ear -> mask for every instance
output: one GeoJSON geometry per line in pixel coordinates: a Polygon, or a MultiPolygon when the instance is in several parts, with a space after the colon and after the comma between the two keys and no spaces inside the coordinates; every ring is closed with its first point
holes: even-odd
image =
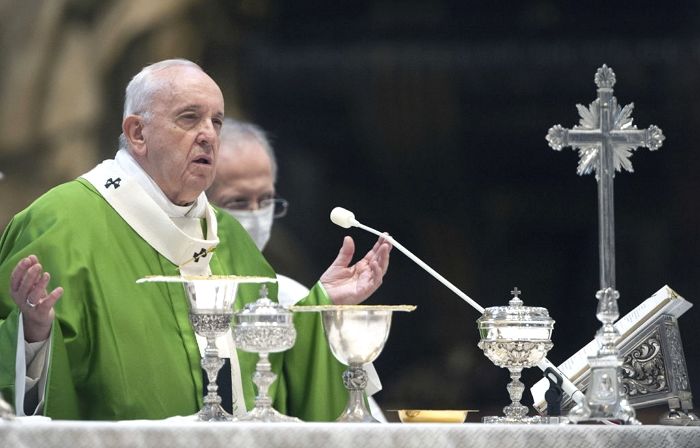
{"type": "Polygon", "coordinates": [[[143,117],[138,115],[128,115],[123,121],[122,126],[122,130],[131,150],[133,151],[134,155],[141,156],[145,156],[147,151],[145,140],[143,133],[143,117]]]}

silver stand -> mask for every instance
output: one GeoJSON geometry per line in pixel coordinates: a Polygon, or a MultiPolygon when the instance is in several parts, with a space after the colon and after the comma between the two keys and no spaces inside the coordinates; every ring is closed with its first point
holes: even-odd
{"type": "MultiPolygon", "coordinates": [[[[691,426],[700,425],[700,420],[693,411],[692,395],[679,327],[679,318],[693,305],[667,286],[665,286],[617,321],[617,327],[621,335],[616,344],[622,357],[622,386],[630,404],[637,412],[642,408],[663,405],[668,405],[668,410],[661,415],[658,421],[662,425],[691,426]]],[[[597,352],[595,339],[559,366],[564,374],[568,375],[575,387],[585,391],[591,382],[591,371],[586,354],[597,352]]],[[[549,383],[545,377],[530,390],[535,400],[533,406],[543,415],[548,409],[545,396],[549,383]]],[[[575,404],[569,396],[563,396],[560,410],[568,412],[575,404]]]]}
{"type": "Polygon", "coordinates": [[[623,366],[623,385],[628,395],[630,404],[636,409],[667,403],[670,411],[661,414],[658,424],[678,426],[700,426],[700,420],[693,410],[692,396],[677,319],[670,315],[661,315],[630,342],[622,346],[621,351],[624,355],[623,366]]]}
{"type": "Polygon", "coordinates": [[[619,316],[617,301],[619,294],[615,286],[614,202],[613,185],[614,172],[623,169],[632,172],[632,166],[629,160],[632,151],[641,146],[654,150],[660,147],[664,139],[662,131],[654,125],[645,130],[638,130],[632,123],[632,103],[621,109],[613,95],[613,86],[616,81],[614,71],[604,64],[595,74],[594,80],[597,87],[598,98],[587,108],[577,105],[581,118],[580,125],[570,130],[557,125],[550,129],[546,138],[553,149],[560,150],[567,145],[579,150],[580,159],[577,171],[579,175],[587,174],[595,170],[598,184],[600,280],[600,290],[595,294],[599,302],[596,315],[603,327],[595,335],[601,346],[596,356],[589,358],[592,379],[584,401],[572,409],[569,416],[573,422],[612,420],[630,424],[639,424],[622,388],[621,361],[615,342],[619,335],[613,324],[619,316]]]}

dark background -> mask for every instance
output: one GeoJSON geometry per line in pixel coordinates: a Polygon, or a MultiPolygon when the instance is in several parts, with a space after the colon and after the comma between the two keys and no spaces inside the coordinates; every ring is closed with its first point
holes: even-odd
{"type": "MultiPolygon", "coordinates": [[[[693,3],[665,8],[654,2],[628,3],[494,2],[489,7],[456,1],[429,2],[274,3],[268,20],[254,25],[239,47],[229,48],[223,40],[212,48],[204,62],[216,74],[227,69],[216,55],[231,54],[239,65],[243,110],[272,134],[280,163],[279,193],[292,201],[289,216],[279,221],[268,253],[283,272],[311,284],[333,258],[343,234],[352,234],[363,254],[375,238],[357,229],[345,231],[328,222],[328,212],[337,204],[353,210],[361,222],[389,233],[485,307],[506,304],[511,288],[519,286],[526,304],[547,307],[556,322],[550,359],[560,363],[592,338],[600,323],[594,318],[598,285],[597,200],[594,176],[576,176],[577,154],[569,148],[557,154],[543,138],[552,124],[578,125],[577,103],[587,105],[597,97],[592,75],[605,62],[618,75],[615,93],[621,105],[635,102],[634,121],[641,129],[656,123],[667,137],[660,151],[637,150],[632,159],[635,172],[616,176],[617,281],[622,316],[666,283],[692,302],[700,289],[697,192],[700,161],[697,151],[699,41],[697,37],[698,7],[693,3]]],[[[507,372],[492,365],[477,347],[476,312],[396,250],[384,285],[368,304],[417,304],[415,313],[395,315],[391,336],[376,365],[385,386],[377,398],[383,408],[481,408],[481,416],[496,413],[507,403],[507,372]]],[[[697,311],[695,307],[680,319],[691,383],[695,387],[700,376],[697,311]]],[[[524,373],[528,386],[542,376],[535,368],[524,373]]]]}
{"type": "MultiPolygon", "coordinates": [[[[222,85],[229,114],[257,123],[270,133],[279,161],[278,193],[291,201],[290,214],[277,222],[267,254],[278,270],[311,286],[335,256],[343,235],[352,234],[362,255],[370,248],[376,238],[358,229],[343,230],[328,221],[329,210],[338,205],[353,210],[360,221],[379,230],[386,231],[483,306],[506,305],[514,285],[522,290],[525,304],[546,307],[556,322],[549,359],[559,364],[589,341],[601,324],[594,318],[598,283],[597,195],[594,176],[576,176],[577,154],[569,148],[557,153],[549,148],[544,137],[553,124],[578,125],[577,102],[586,106],[597,98],[593,76],[604,62],[616,72],[615,94],[621,105],[635,102],[634,121],[641,129],[655,123],[667,137],[660,151],[637,150],[631,159],[635,173],[619,173],[615,179],[617,274],[621,316],[666,284],[693,303],[700,290],[698,180],[700,25],[698,2],[565,2],[550,0],[516,2],[420,1],[193,1],[184,18],[191,45],[180,53],[177,48],[167,55],[193,57],[222,85]]],[[[395,249],[384,284],[367,304],[417,304],[415,313],[395,315],[389,341],[375,364],[385,387],[376,397],[382,408],[480,408],[480,416],[497,414],[507,402],[507,371],[493,365],[478,348],[477,312],[395,249]]],[[[106,109],[99,132],[103,158],[113,156],[119,127],[124,86],[139,68],[154,60],[148,44],[159,30],[146,28],[127,47],[103,81],[106,109]]],[[[696,306],[679,319],[692,387],[700,391],[700,319],[696,306]]],[[[91,22],[99,13],[98,2],[74,1],[66,13],[75,21],[91,22]]],[[[528,387],[542,376],[535,368],[522,375],[528,387]]]]}

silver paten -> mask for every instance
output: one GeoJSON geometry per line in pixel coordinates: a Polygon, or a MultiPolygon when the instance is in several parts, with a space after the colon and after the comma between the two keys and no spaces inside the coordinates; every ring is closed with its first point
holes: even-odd
{"type": "Polygon", "coordinates": [[[233,323],[234,340],[238,348],[244,351],[258,353],[259,358],[253,378],[258,390],[254,408],[246,416],[239,419],[239,421],[274,422],[301,422],[298,418],[287,416],[282,414],[273,408],[271,399],[268,395],[269,388],[276,379],[277,375],[271,371],[271,364],[269,360],[269,353],[275,353],[288,350],[293,346],[296,338],[296,330],[294,326],[292,312],[266,297],[268,293],[266,286],[262,286],[258,300],[245,306],[241,311],[235,313],[233,323]]]}
{"type": "Polygon", "coordinates": [[[523,306],[523,302],[519,297],[520,291],[516,288],[512,291],[513,297],[507,306],[502,306],[486,308],[482,316],[477,321],[480,334],[480,341],[478,345],[495,365],[508,369],[512,380],[507,387],[512,403],[504,408],[504,416],[483,417],[484,423],[541,423],[540,417],[528,417],[528,408],[520,403],[525,386],[520,380],[522,369],[537,365],[546,355],[553,345],[551,339],[554,322],[545,308],[523,306]]]}

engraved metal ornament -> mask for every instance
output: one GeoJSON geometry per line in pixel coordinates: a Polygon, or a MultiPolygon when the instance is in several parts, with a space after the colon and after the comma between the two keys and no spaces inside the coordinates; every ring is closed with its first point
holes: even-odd
{"type": "Polygon", "coordinates": [[[596,73],[594,80],[599,89],[604,89],[607,95],[602,95],[587,107],[580,104],[576,105],[580,118],[578,125],[569,130],[558,124],[550,128],[546,136],[549,146],[558,151],[569,145],[579,153],[578,174],[585,175],[595,171],[598,178],[599,160],[602,140],[607,139],[613,153],[613,169],[618,172],[622,170],[634,172],[630,159],[633,151],[642,145],[653,151],[661,147],[665,138],[661,129],[652,124],[645,130],[639,130],[633,123],[632,113],[634,106],[633,102],[621,108],[611,91],[616,81],[615,75],[611,68],[604,65],[596,73]],[[609,114],[601,114],[604,108],[609,114]]]}
{"type": "Polygon", "coordinates": [[[478,346],[493,363],[510,371],[511,382],[506,386],[512,403],[503,408],[504,416],[490,416],[483,419],[484,423],[542,423],[542,419],[538,417],[528,417],[528,408],[520,403],[525,386],[520,380],[521,370],[537,365],[552,347],[551,337],[554,321],[550,318],[547,309],[540,307],[526,307],[518,296],[520,292],[517,287],[510,293],[514,296],[507,307],[492,307],[485,309],[483,314],[477,321],[481,339],[478,346]]]}
{"type": "MultiPolygon", "coordinates": [[[[183,285],[187,299],[189,320],[195,333],[206,338],[206,346],[200,364],[208,378],[207,392],[203,399],[203,405],[197,414],[198,421],[230,421],[235,418],[221,407],[221,398],[218,394],[217,376],[225,361],[219,357],[216,339],[228,332],[233,314],[233,307],[239,283],[276,283],[276,278],[224,275],[180,275],[176,276],[150,275],[137,280],[138,284],[157,283],[179,283],[183,285]]],[[[236,398],[232,396],[235,408],[236,398]]]]}
{"type": "Polygon", "coordinates": [[[627,401],[621,381],[621,360],[615,344],[617,333],[613,324],[619,316],[617,305],[619,293],[616,289],[615,272],[614,193],[614,176],[616,171],[633,171],[630,159],[633,151],[640,147],[656,150],[662,145],[664,138],[662,130],[653,125],[644,130],[637,129],[632,120],[633,103],[621,108],[613,94],[613,87],[616,82],[615,74],[606,64],[597,70],[594,79],[597,86],[597,99],[588,106],[576,105],[580,118],[578,125],[569,130],[559,125],[550,128],[546,137],[550,147],[558,151],[568,145],[579,152],[578,175],[595,172],[598,188],[600,287],[596,295],[599,302],[596,316],[603,326],[596,336],[601,346],[596,358],[590,360],[593,378],[584,401],[574,408],[569,415],[574,421],[615,419],[626,423],[638,423],[634,417],[634,411],[627,401]],[[611,391],[615,394],[619,391],[620,397],[610,403],[609,395],[611,391]]]}
{"type": "Polygon", "coordinates": [[[232,311],[227,313],[220,313],[216,314],[212,313],[204,314],[199,314],[196,312],[190,312],[189,319],[196,333],[206,337],[207,336],[217,337],[226,333],[230,326],[232,311]]]}
{"type": "Polygon", "coordinates": [[[665,368],[659,335],[656,333],[643,342],[623,358],[622,375],[622,383],[625,394],[631,399],[639,395],[662,392],[668,390],[665,373],[665,368]]]}
{"type": "Polygon", "coordinates": [[[680,334],[677,325],[665,325],[666,340],[668,344],[668,349],[670,353],[671,365],[671,373],[674,389],[681,391],[687,391],[690,389],[689,385],[689,381],[685,359],[680,338],[680,334]]]}
{"type": "Polygon", "coordinates": [[[260,298],[235,314],[233,329],[234,339],[237,347],[248,352],[258,353],[259,358],[252,378],[258,392],[255,401],[255,406],[246,416],[239,419],[240,421],[259,422],[302,422],[298,418],[285,415],[273,408],[271,399],[268,394],[269,389],[278,376],[272,372],[269,354],[285,351],[293,347],[297,334],[293,322],[293,316],[291,312],[267,297],[267,287],[263,285],[260,290],[260,298]]]}
{"type": "Polygon", "coordinates": [[[263,352],[272,353],[284,351],[290,349],[294,344],[296,337],[296,330],[293,328],[250,328],[243,331],[238,327],[236,327],[236,344],[241,350],[258,353],[263,352]]]}
{"type": "Polygon", "coordinates": [[[217,338],[224,335],[229,330],[233,312],[233,305],[238,285],[234,282],[199,280],[192,280],[183,283],[190,307],[189,318],[195,333],[206,338],[207,344],[200,363],[208,378],[207,393],[203,399],[203,405],[197,415],[199,421],[231,421],[234,417],[224,410],[221,404],[222,400],[218,393],[217,376],[225,361],[220,357],[216,343],[217,338]]]}

